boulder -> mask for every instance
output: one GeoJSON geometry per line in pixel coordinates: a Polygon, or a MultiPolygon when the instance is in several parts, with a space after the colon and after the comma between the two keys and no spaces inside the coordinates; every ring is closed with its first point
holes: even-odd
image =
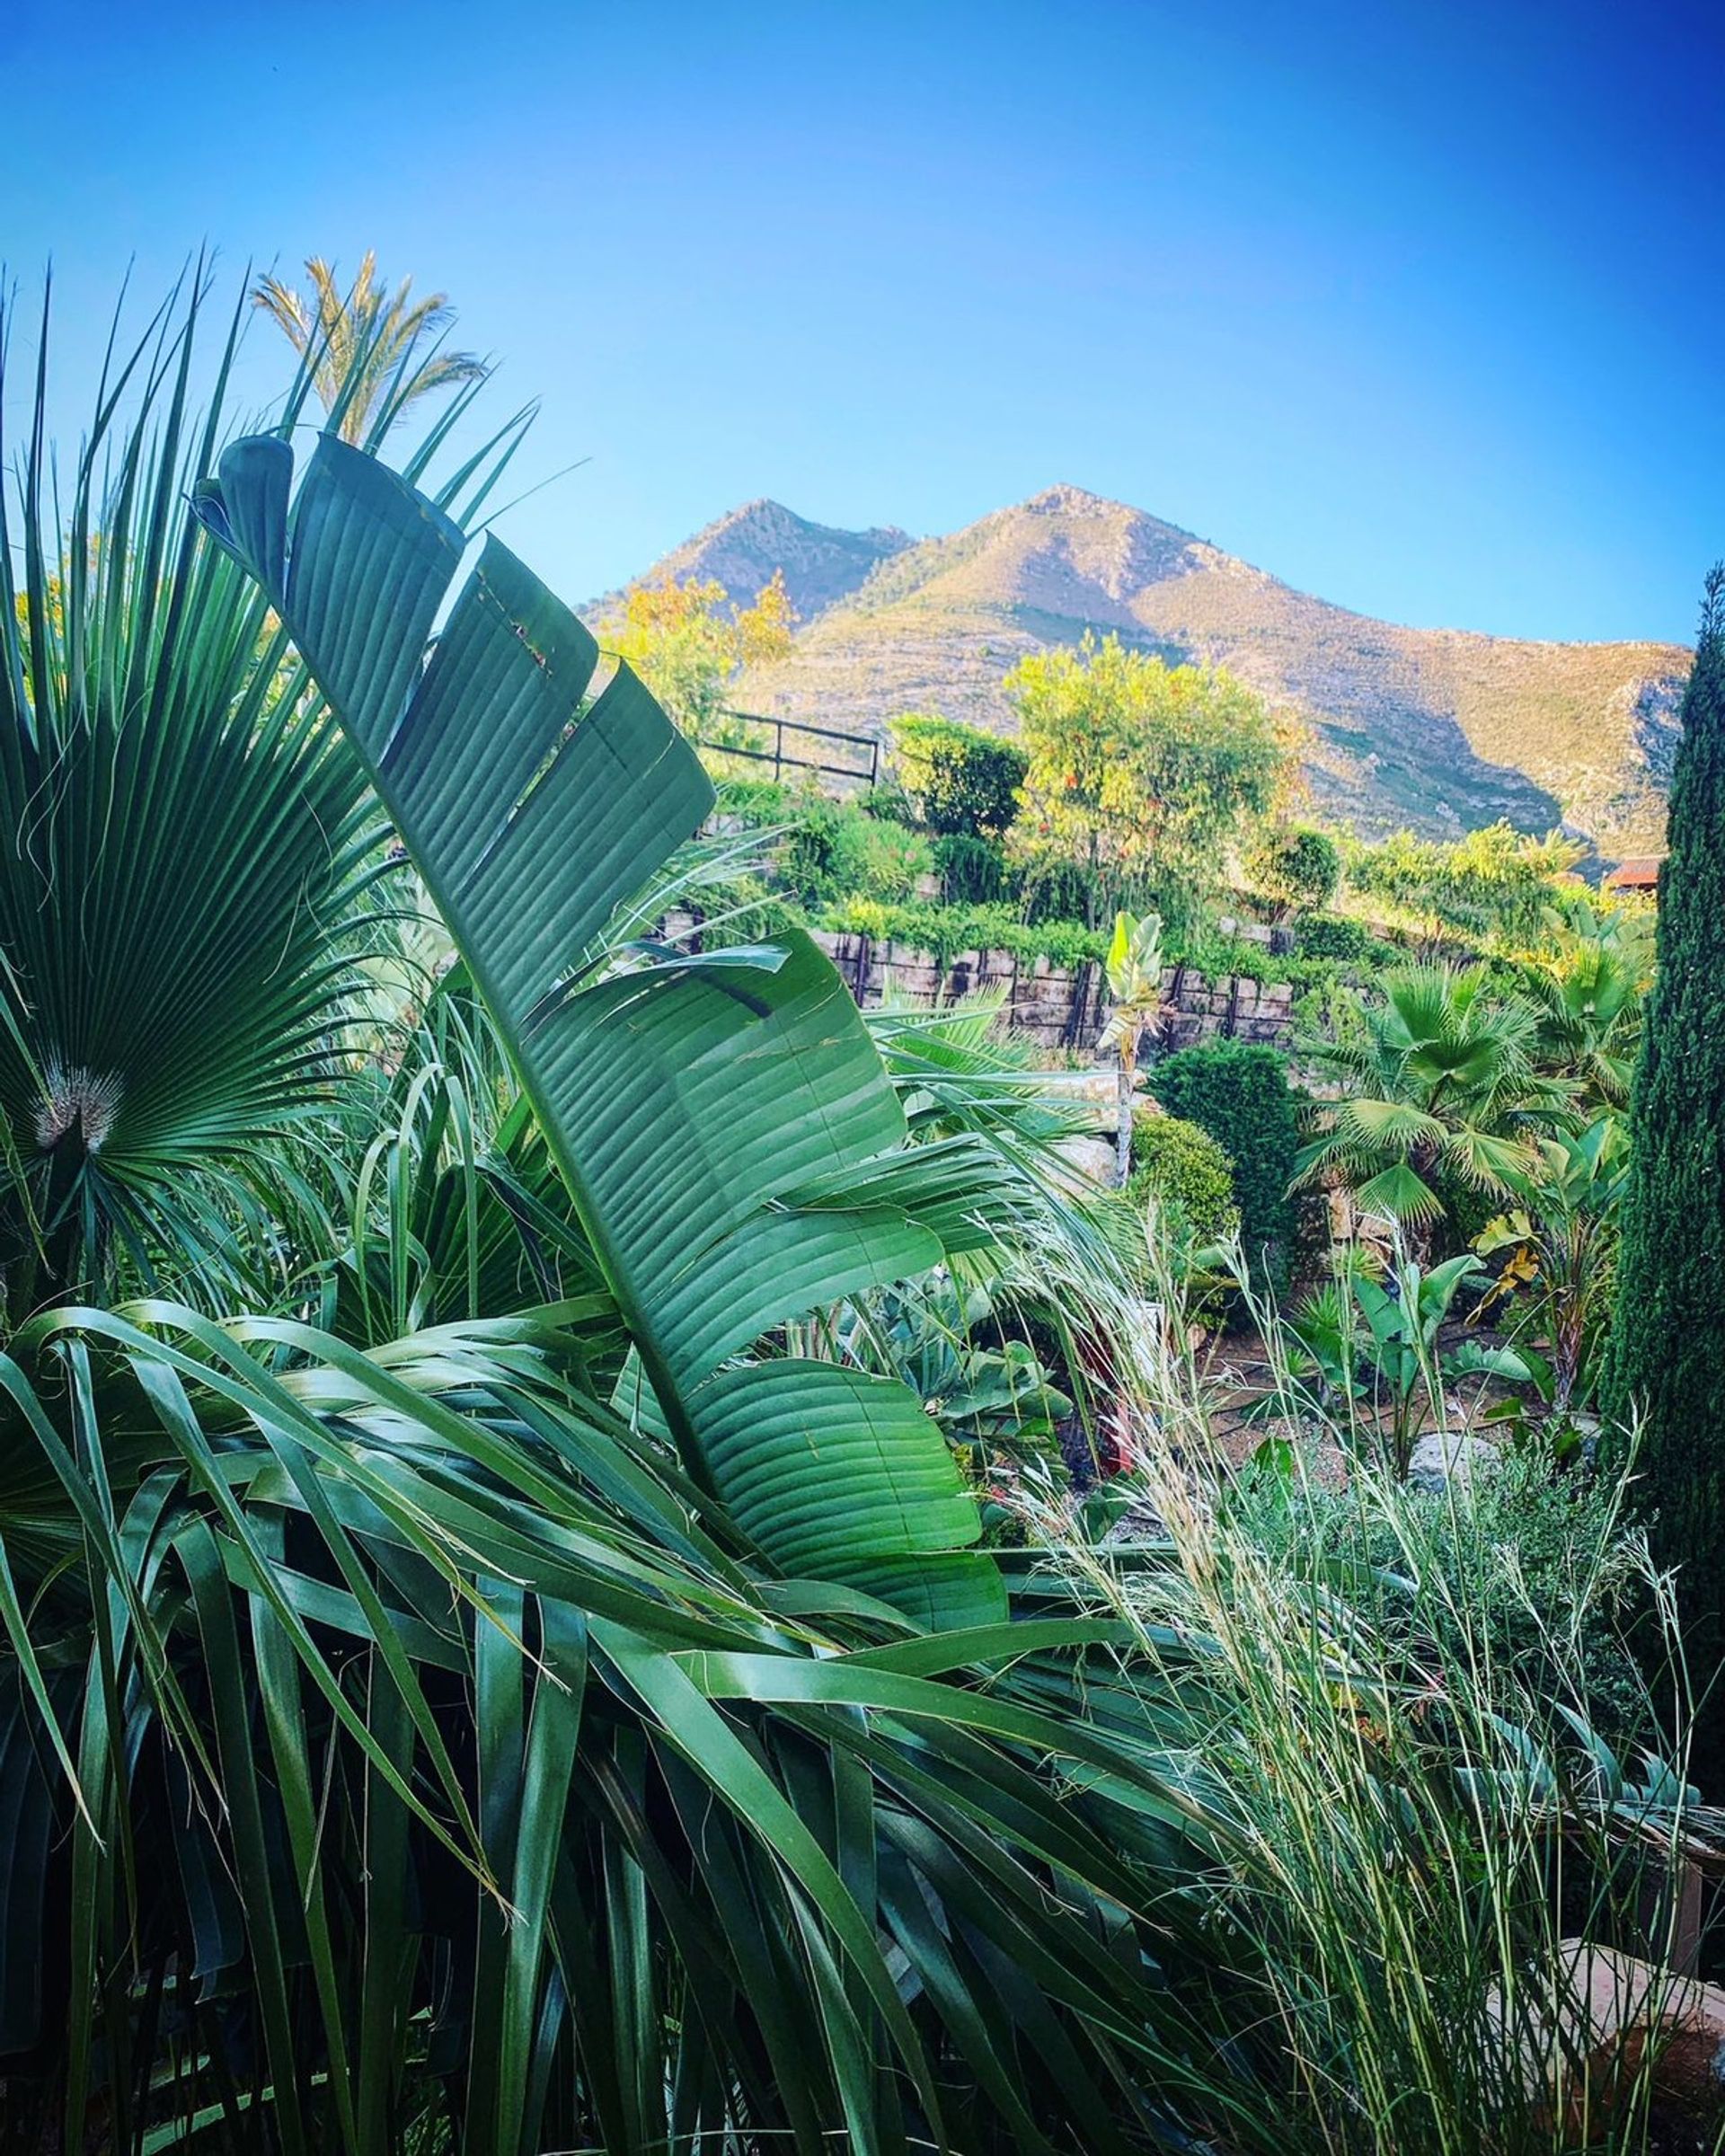
{"type": "Polygon", "coordinates": [[[1075,1179],[1108,1187],[1114,1183],[1118,1156],[1114,1144],[1105,1139],[1079,1136],[1070,1136],[1057,1140],[1055,1150],[1075,1179]]]}
{"type": "Polygon", "coordinates": [[[1408,1478],[1410,1488],[1440,1495],[1453,1481],[1467,1486],[1476,1474],[1490,1473],[1500,1463],[1496,1447],[1485,1439],[1464,1431],[1429,1431],[1418,1439],[1411,1459],[1408,1478]]]}
{"type": "Polygon", "coordinates": [[[1552,2027],[1542,2015],[1518,2037],[1529,2092],[1548,2097],[1572,2133],[1589,2125],[1597,2134],[1618,2101],[1628,2097],[1645,2072],[1650,2078],[1654,2118],[1668,2134],[1653,2146],[1689,2146],[1669,2135],[1681,2119],[1701,2133],[1694,2146],[1711,2147],[1725,2114],[1725,1990],[1604,1945],[1570,1938],[1559,1945],[1561,1979],[1552,2027]]]}

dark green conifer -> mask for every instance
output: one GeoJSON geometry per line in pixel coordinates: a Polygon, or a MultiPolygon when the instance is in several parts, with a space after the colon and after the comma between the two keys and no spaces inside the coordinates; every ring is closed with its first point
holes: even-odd
{"type": "MultiPolygon", "coordinates": [[[[1698,1692],[1713,1683],[1725,1650],[1725,563],[1709,576],[1694,668],[1682,705],[1682,738],[1674,769],[1659,903],[1658,976],[1650,1000],[1631,1112],[1634,1150],[1618,1271],[1616,1317],[1606,1401],[1616,1415],[1643,1417],[1642,1488],[1659,1561],[1679,1568],[1678,1597],[1691,1678],[1698,1692]]],[[[1725,1779],[1725,1683],[1716,1686],[1698,1734],[1696,1769],[1716,1797],[1725,1779]]]]}

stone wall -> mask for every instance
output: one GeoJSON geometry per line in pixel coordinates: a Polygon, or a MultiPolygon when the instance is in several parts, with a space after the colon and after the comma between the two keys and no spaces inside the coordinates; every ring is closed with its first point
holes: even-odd
{"type": "MultiPolygon", "coordinates": [[[[1092,1049],[1109,1010],[1102,968],[1093,962],[1066,969],[1044,959],[1021,960],[1004,950],[969,950],[956,954],[942,967],[933,951],[860,934],[814,931],[814,935],[864,1007],[881,1003],[889,990],[908,1001],[932,1004],[987,987],[1004,991],[1008,1022],[1048,1048],[1092,1049]]],[[[1211,983],[1189,967],[1165,968],[1163,994],[1174,1012],[1163,1032],[1166,1049],[1218,1037],[1263,1043],[1285,1050],[1291,1045],[1291,988],[1234,975],[1211,983]]]]}

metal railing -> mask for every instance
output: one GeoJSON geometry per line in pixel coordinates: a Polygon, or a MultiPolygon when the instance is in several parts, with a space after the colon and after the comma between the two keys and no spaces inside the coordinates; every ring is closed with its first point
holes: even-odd
{"type": "Polygon", "coordinates": [[[877,738],[788,719],[730,711],[721,716],[772,737],[772,747],[753,747],[697,736],[697,745],[713,756],[733,756],[771,765],[774,780],[782,779],[787,768],[806,770],[849,781],[871,790],[879,782],[881,744],[877,738]],[[812,755],[796,753],[795,744],[808,737],[816,744],[836,743],[860,752],[856,761],[841,764],[827,760],[818,752],[812,755]]]}

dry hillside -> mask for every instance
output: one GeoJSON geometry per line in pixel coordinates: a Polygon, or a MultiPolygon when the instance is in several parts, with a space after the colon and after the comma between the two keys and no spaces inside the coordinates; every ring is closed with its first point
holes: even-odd
{"type": "Polygon", "coordinates": [[[1533,831],[1566,822],[1610,855],[1657,846],[1686,650],[1659,643],[1563,644],[1394,626],[1328,605],[1142,511],[1062,486],[949,535],[913,543],[897,530],[847,533],[808,523],[772,502],[756,502],[710,526],[649,573],[717,577],[735,596],[748,596],[781,567],[801,621],[792,658],[741,684],[739,705],[878,733],[895,712],[919,708],[1004,728],[1012,723],[1000,680],[1022,651],[1107,630],[1168,657],[1224,663],[1309,723],[1311,786],[1322,808],[1368,835],[1404,826],[1439,835],[1505,817],[1533,831]]]}

